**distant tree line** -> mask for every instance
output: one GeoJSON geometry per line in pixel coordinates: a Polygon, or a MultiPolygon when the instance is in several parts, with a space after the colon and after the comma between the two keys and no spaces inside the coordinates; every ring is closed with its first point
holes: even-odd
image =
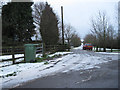
{"type": "Polygon", "coordinates": [[[65,29],[65,39],[67,44],[71,46],[77,47],[81,45],[81,40],[80,36],[76,33],[76,31],[73,26],[69,25],[71,24],[67,24],[63,27],[65,27],[64,31],[65,29]]]}
{"type": "Polygon", "coordinates": [[[103,50],[105,53],[106,49],[106,48],[110,48],[112,52],[113,47],[114,49],[118,49],[119,45],[118,47],[118,34],[114,29],[113,25],[109,24],[107,18],[106,14],[103,12],[103,13],[99,11],[98,15],[99,16],[94,19],[92,17],[91,24],[92,29],[91,27],[91,33],[86,35],[84,39],[84,42],[91,43],[95,46],[96,46],[96,51],[98,51],[98,48],[102,48],[105,50],[103,50]]]}

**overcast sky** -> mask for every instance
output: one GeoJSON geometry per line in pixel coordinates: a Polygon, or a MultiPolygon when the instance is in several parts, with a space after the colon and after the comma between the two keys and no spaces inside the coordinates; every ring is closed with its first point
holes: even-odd
{"type": "Polygon", "coordinates": [[[54,11],[59,17],[61,20],[61,6],[63,6],[64,18],[64,23],[67,24],[71,24],[76,30],[78,34],[81,38],[84,38],[85,35],[90,32],[90,21],[91,17],[93,17],[97,16],[98,12],[99,11],[103,11],[105,12],[110,23],[114,25],[116,28],[117,30],[117,19],[115,18],[117,15],[117,5],[118,1],[120,1],[120,0],[33,0],[35,2],[46,2],[46,1],[50,4],[54,11]]]}
{"type": "Polygon", "coordinates": [[[64,14],[64,23],[71,24],[76,30],[81,38],[84,38],[85,35],[90,32],[90,20],[93,15],[93,17],[97,16],[98,11],[101,10],[99,11],[104,11],[106,14],[110,23],[116,26],[117,22],[116,23],[117,19],[115,18],[117,15],[117,4],[119,0],[32,0],[35,2],[42,1],[46,2],[47,1],[51,6],[52,7],[53,7],[54,12],[57,13],[57,14],[60,18],[61,20],[61,16],[60,12],[61,6],[63,6],[64,14]]]}

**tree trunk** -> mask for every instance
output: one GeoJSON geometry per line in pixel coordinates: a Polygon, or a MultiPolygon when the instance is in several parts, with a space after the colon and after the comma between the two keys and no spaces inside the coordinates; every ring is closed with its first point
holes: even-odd
{"type": "Polygon", "coordinates": [[[45,55],[45,43],[43,41],[42,48],[42,52],[43,56],[42,54],[43,58],[45,55]]]}
{"type": "Polygon", "coordinates": [[[96,46],[96,52],[98,52],[98,46],[96,46]]]}
{"type": "Polygon", "coordinates": [[[112,46],[112,42],[111,45],[111,52],[113,51],[112,48],[113,50],[112,46]]]}
{"type": "Polygon", "coordinates": [[[113,42],[114,44],[113,39],[113,33],[111,33],[111,53],[113,50],[112,51],[113,48],[113,42]]]}
{"type": "Polygon", "coordinates": [[[106,48],[104,46],[103,51],[104,52],[106,52],[106,48]]]}
{"type": "Polygon", "coordinates": [[[68,51],[70,51],[70,40],[68,38],[68,51]]]}
{"type": "MultiPolygon", "coordinates": [[[[14,65],[15,63],[15,54],[14,56],[15,52],[15,41],[14,36],[16,35],[13,35],[13,39],[12,48],[12,60],[14,65]]],[[[14,33],[13,32],[13,34],[14,34],[14,33]]]]}
{"type": "MultiPolygon", "coordinates": [[[[106,34],[105,25],[104,27],[104,47],[103,52],[106,52],[106,34]]],[[[104,24],[103,23],[103,25],[104,25],[104,24]]]]}
{"type": "Polygon", "coordinates": [[[99,51],[101,51],[101,48],[99,48],[99,51]]]}
{"type": "Polygon", "coordinates": [[[111,47],[111,53],[113,51],[111,47]]]}

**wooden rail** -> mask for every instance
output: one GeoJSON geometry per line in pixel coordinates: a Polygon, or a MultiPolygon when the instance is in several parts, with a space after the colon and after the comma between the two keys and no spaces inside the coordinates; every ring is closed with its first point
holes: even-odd
{"type": "MultiPolygon", "coordinates": [[[[25,51],[24,47],[20,47],[22,46],[18,47],[14,47],[14,50],[13,52],[13,48],[11,47],[6,47],[8,48],[5,47],[1,49],[3,50],[0,50],[1,53],[2,51],[2,55],[12,55],[13,53],[14,52],[14,56],[16,54],[24,54],[25,52],[25,51]]],[[[37,46],[36,49],[36,53],[41,53],[42,51],[42,47],[41,46],[37,46]]],[[[8,59],[2,59],[2,61],[0,61],[0,62],[7,61],[12,61],[14,59],[12,58],[8,59]]],[[[25,58],[23,55],[22,57],[13,58],[16,60],[16,59],[25,58]]]]}
{"type": "MultiPolygon", "coordinates": [[[[24,56],[15,58],[15,54],[21,54],[25,54],[25,52],[24,46],[15,46],[13,50],[13,47],[3,47],[1,51],[0,49],[0,54],[2,51],[2,55],[12,55],[12,58],[8,59],[2,59],[2,61],[0,61],[0,62],[9,61],[13,61],[13,65],[14,64],[16,59],[24,58],[24,61],[25,59],[25,57],[24,57],[25,55],[24,56]],[[13,56],[14,54],[14,58],[13,56]]],[[[70,49],[64,45],[46,45],[45,48],[45,52],[48,53],[48,52],[53,53],[58,51],[62,51],[66,49],[70,49]]],[[[38,45],[37,47],[36,45],[36,53],[42,53],[43,52],[43,48],[42,45],[38,45]]]]}

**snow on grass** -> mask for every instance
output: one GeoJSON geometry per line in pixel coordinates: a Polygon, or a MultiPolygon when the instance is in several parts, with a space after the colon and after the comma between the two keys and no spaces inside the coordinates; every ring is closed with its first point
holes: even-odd
{"type": "MultiPolygon", "coordinates": [[[[99,48],[97,49],[103,51],[105,49],[103,48],[99,48]]],[[[106,51],[111,51],[111,50],[110,48],[106,48],[106,51]]],[[[96,47],[92,49],[95,51],[96,49],[96,47]]],[[[119,49],[112,49],[113,50],[118,50],[119,52],[119,49]]]]}
{"type": "Polygon", "coordinates": [[[82,44],[81,46],[73,48],[74,49],[82,49],[83,48],[82,44]]]}
{"type": "MultiPolygon", "coordinates": [[[[50,57],[54,56],[55,55],[61,55],[72,54],[72,52],[56,52],[56,53],[48,55],[50,57]]],[[[0,62],[0,67],[8,65],[12,65],[12,61],[3,61],[5,62],[0,62]]],[[[12,55],[3,55],[5,56],[0,56],[0,59],[11,59],[12,57],[12,55]]],[[[17,54],[16,53],[15,58],[24,56],[24,54],[17,54]]],[[[24,58],[19,58],[21,59],[16,59],[15,62],[20,62],[24,60],[24,58]]],[[[36,58],[37,57],[41,58],[42,56],[42,54],[36,54],[36,58]]]]}
{"type": "MultiPolygon", "coordinates": [[[[2,61],[2,59],[12,59],[12,55],[2,55],[4,56],[0,56],[0,61],[2,61]]],[[[24,54],[15,54],[15,58],[22,57],[24,57],[24,54]]],[[[36,58],[38,56],[42,56],[42,54],[36,54],[36,58]]]]}
{"type": "Polygon", "coordinates": [[[42,56],[42,54],[36,54],[36,58],[37,57],[41,58],[42,56]]]}
{"type": "MultiPolygon", "coordinates": [[[[98,48],[99,51],[99,49],[104,50],[104,48],[98,48]]],[[[106,50],[111,50],[110,48],[106,48],[106,50]]],[[[113,50],[118,50],[120,49],[111,49],[113,50]]]]}
{"type": "Polygon", "coordinates": [[[81,46],[73,48],[74,49],[83,49],[83,43],[81,43],[81,46]]]}
{"type": "Polygon", "coordinates": [[[80,46],[78,47],[73,48],[75,49],[82,49],[84,47],[80,46]]]}
{"type": "Polygon", "coordinates": [[[1,68],[0,67],[1,72],[0,75],[2,79],[2,82],[0,82],[0,86],[1,85],[5,88],[11,88],[15,86],[24,83],[22,82],[27,82],[27,81],[42,77],[44,77],[50,75],[54,75],[56,73],[60,72],[64,73],[72,70],[83,70],[93,68],[101,68],[98,66],[97,65],[101,63],[105,63],[113,59],[108,59],[108,57],[104,56],[103,57],[97,56],[89,56],[86,54],[73,54],[75,53],[71,54],[72,53],[70,52],[58,52],[50,56],[61,54],[67,54],[69,55],[64,56],[60,58],[54,59],[52,60],[36,63],[26,63],[13,65],[1,68]],[[45,64],[45,62],[47,61],[48,63],[49,64],[45,64]],[[71,53],[69,54],[67,53],[71,53]]]}
{"type": "Polygon", "coordinates": [[[49,60],[49,64],[45,65],[44,62],[38,63],[28,63],[13,65],[7,67],[3,67],[1,70],[2,73],[0,75],[2,77],[4,77],[2,81],[0,84],[4,85],[3,86],[3,87],[7,87],[20,83],[30,80],[40,77],[47,75],[47,73],[54,72],[50,70],[51,71],[46,71],[47,69],[53,66],[55,62],[59,61],[58,60],[62,60],[60,59],[59,59],[55,61],[54,63],[51,61],[51,64],[49,60]],[[16,72],[16,75],[15,76],[11,76],[5,77],[6,76],[10,74],[14,74],[12,73],[16,72]]]}
{"type": "MultiPolygon", "coordinates": [[[[12,55],[2,55],[4,56],[0,56],[0,61],[3,59],[12,59],[12,55]]],[[[22,57],[25,55],[23,54],[15,54],[15,58],[22,57]]]]}
{"type": "MultiPolygon", "coordinates": [[[[0,62],[0,67],[8,65],[12,65],[12,61],[3,61],[5,62],[0,62]]],[[[1,61],[3,59],[11,59],[12,57],[12,55],[3,55],[5,56],[0,56],[1,61]]],[[[22,57],[25,55],[23,54],[15,54],[15,58],[22,57]]],[[[21,59],[16,59],[15,62],[20,62],[24,60],[24,58],[19,58],[21,59]]],[[[43,55],[41,54],[36,54],[36,57],[41,57],[43,55]]]]}
{"type": "Polygon", "coordinates": [[[56,52],[56,53],[48,55],[49,57],[53,57],[55,55],[61,55],[72,54],[74,52],[56,52]]]}
{"type": "Polygon", "coordinates": [[[116,55],[120,54],[120,53],[116,52],[115,53],[111,52],[97,52],[95,53],[106,54],[118,54],[116,55]]]}
{"type": "Polygon", "coordinates": [[[12,65],[12,61],[3,61],[5,62],[0,62],[0,67],[7,66],[8,65],[12,65]]]}

